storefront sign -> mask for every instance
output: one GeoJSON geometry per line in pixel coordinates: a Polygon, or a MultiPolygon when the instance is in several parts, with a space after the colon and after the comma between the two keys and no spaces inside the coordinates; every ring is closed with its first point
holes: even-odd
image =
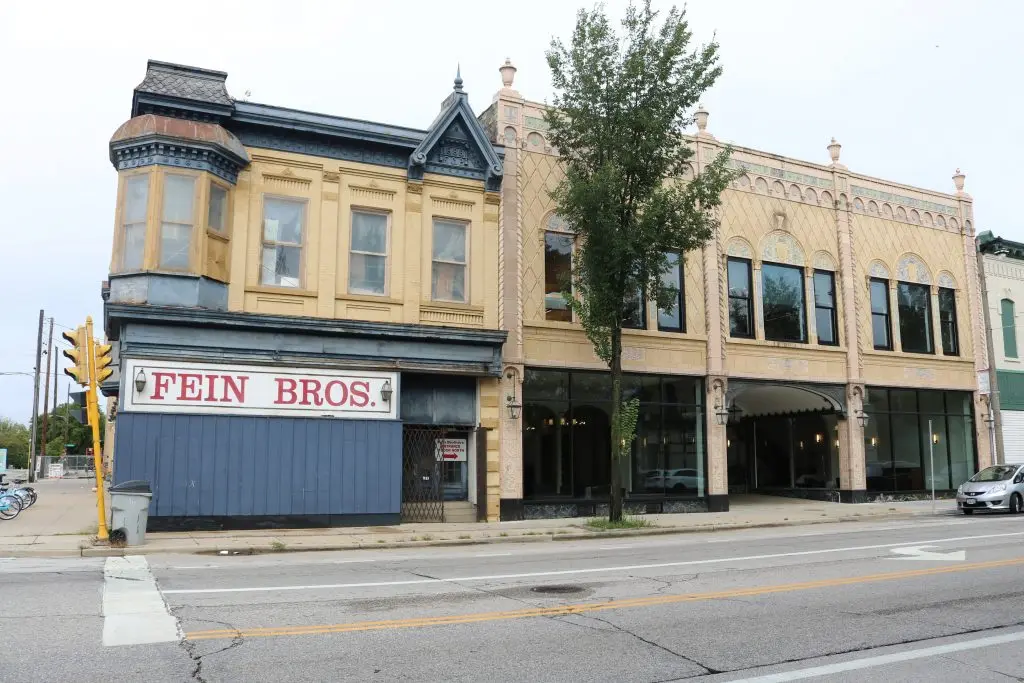
{"type": "Polygon", "coordinates": [[[397,416],[398,374],[345,370],[311,370],[262,366],[217,365],[180,362],[153,362],[129,360],[126,364],[120,410],[127,412],[206,413],[246,415],[324,416],[363,419],[393,419],[397,416]]]}
{"type": "Polygon", "coordinates": [[[460,438],[443,438],[441,439],[435,439],[435,454],[436,460],[441,461],[463,462],[467,461],[467,440],[460,438]]]}
{"type": "Polygon", "coordinates": [[[64,477],[64,465],[61,463],[52,463],[48,465],[47,477],[52,479],[64,477]]]}

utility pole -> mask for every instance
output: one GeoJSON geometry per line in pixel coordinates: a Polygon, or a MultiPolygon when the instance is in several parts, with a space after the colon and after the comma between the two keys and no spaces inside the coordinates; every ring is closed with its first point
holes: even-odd
{"type": "Polygon", "coordinates": [[[38,325],[36,359],[34,375],[34,385],[31,418],[29,461],[28,465],[29,469],[28,476],[30,482],[35,482],[36,436],[36,426],[38,415],[39,381],[42,350],[44,311],[40,308],[38,325]]]}
{"type": "Polygon", "coordinates": [[[70,393],[71,386],[69,385],[68,387],[65,417],[64,422],[64,433],[62,449],[67,456],[67,447],[69,436],[69,426],[71,419],[71,398],[70,393]]]}
{"type": "MultiPolygon", "coordinates": [[[[50,376],[50,360],[53,356],[53,334],[54,320],[51,316],[49,324],[49,336],[47,350],[46,372],[44,386],[44,400],[40,439],[41,443],[39,448],[40,452],[40,466],[39,479],[46,478],[45,458],[47,441],[47,433],[49,409],[50,386],[49,382],[50,376]]],[[[57,397],[55,390],[54,395],[54,403],[56,403],[57,397]]]]}

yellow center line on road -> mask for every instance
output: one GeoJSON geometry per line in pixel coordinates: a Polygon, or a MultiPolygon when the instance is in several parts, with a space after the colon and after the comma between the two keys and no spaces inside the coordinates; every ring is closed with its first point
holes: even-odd
{"type": "Polygon", "coordinates": [[[724,591],[657,596],[507,611],[461,614],[455,615],[321,625],[272,627],[245,629],[223,629],[188,632],[184,635],[187,640],[203,640],[325,634],[375,630],[415,628],[528,618],[561,616],[608,610],[656,606],[678,603],[763,595],[903,579],[1004,567],[1024,564],[1024,557],[950,566],[794,583],[736,589],[724,591]]]}

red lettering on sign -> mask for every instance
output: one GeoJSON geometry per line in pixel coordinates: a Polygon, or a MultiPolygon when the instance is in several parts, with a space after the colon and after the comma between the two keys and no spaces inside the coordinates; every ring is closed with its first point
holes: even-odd
{"type": "Polygon", "coordinates": [[[240,403],[245,403],[245,395],[246,383],[249,377],[244,375],[237,376],[223,375],[221,377],[224,382],[223,397],[219,400],[222,402],[232,402],[232,400],[228,395],[229,389],[234,395],[234,401],[240,403]]]}
{"type": "Polygon", "coordinates": [[[206,402],[216,402],[217,400],[215,394],[216,381],[220,376],[218,375],[208,374],[204,376],[207,381],[207,385],[205,397],[202,399],[206,402]]]}
{"type": "Polygon", "coordinates": [[[297,402],[298,398],[296,392],[297,384],[296,380],[288,378],[274,378],[277,385],[277,397],[274,404],[285,405],[291,405],[297,402]],[[285,397],[286,393],[289,397],[286,401],[285,397]]]}
{"type": "Polygon", "coordinates": [[[356,381],[351,383],[351,405],[354,407],[366,407],[369,401],[369,382],[365,381],[356,381]]]}
{"type": "Polygon", "coordinates": [[[321,388],[321,384],[319,380],[302,378],[300,381],[302,385],[302,396],[301,405],[314,405],[319,406],[323,405],[323,400],[320,395],[321,388]]]}
{"type": "Polygon", "coordinates": [[[167,373],[154,371],[153,373],[155,386],[154,392],[150,398],[157,400],[163,400],[165,393],[170,387],[170,380],[174,377],[174,373],[167,373]]]}
{"type": "Polygon", "coordinates": [[[201,400],[201,383],[203,375],[194,373],[179,373],[178,376],[180,387],[178,400],[185,401],[196,401],[201,400]]]}
{"type": "Polygon", "coordinates": [[[326,402],[333,407],[339,407],[345,404],[349,397],[349,393],[348,388],[342,380],[332,380],[326,384],[324,391],[326,402]],[[340,397],[336,401],[332,396],[332,390],[336,388],[340,389],[340,397]]]}

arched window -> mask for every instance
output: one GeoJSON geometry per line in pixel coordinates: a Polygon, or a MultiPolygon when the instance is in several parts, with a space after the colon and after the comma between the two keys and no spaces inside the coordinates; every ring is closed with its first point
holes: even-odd
{"type": "Polygon", "coordinates": [[[1015,305],[1013,301],[1009,299],[1003,299],[1001,302],[1001,322],[1003,334],[1004,350],[1004,355],[1008,358],[1018,358],[1016,335],[1015,310],[1015,305]]]}

